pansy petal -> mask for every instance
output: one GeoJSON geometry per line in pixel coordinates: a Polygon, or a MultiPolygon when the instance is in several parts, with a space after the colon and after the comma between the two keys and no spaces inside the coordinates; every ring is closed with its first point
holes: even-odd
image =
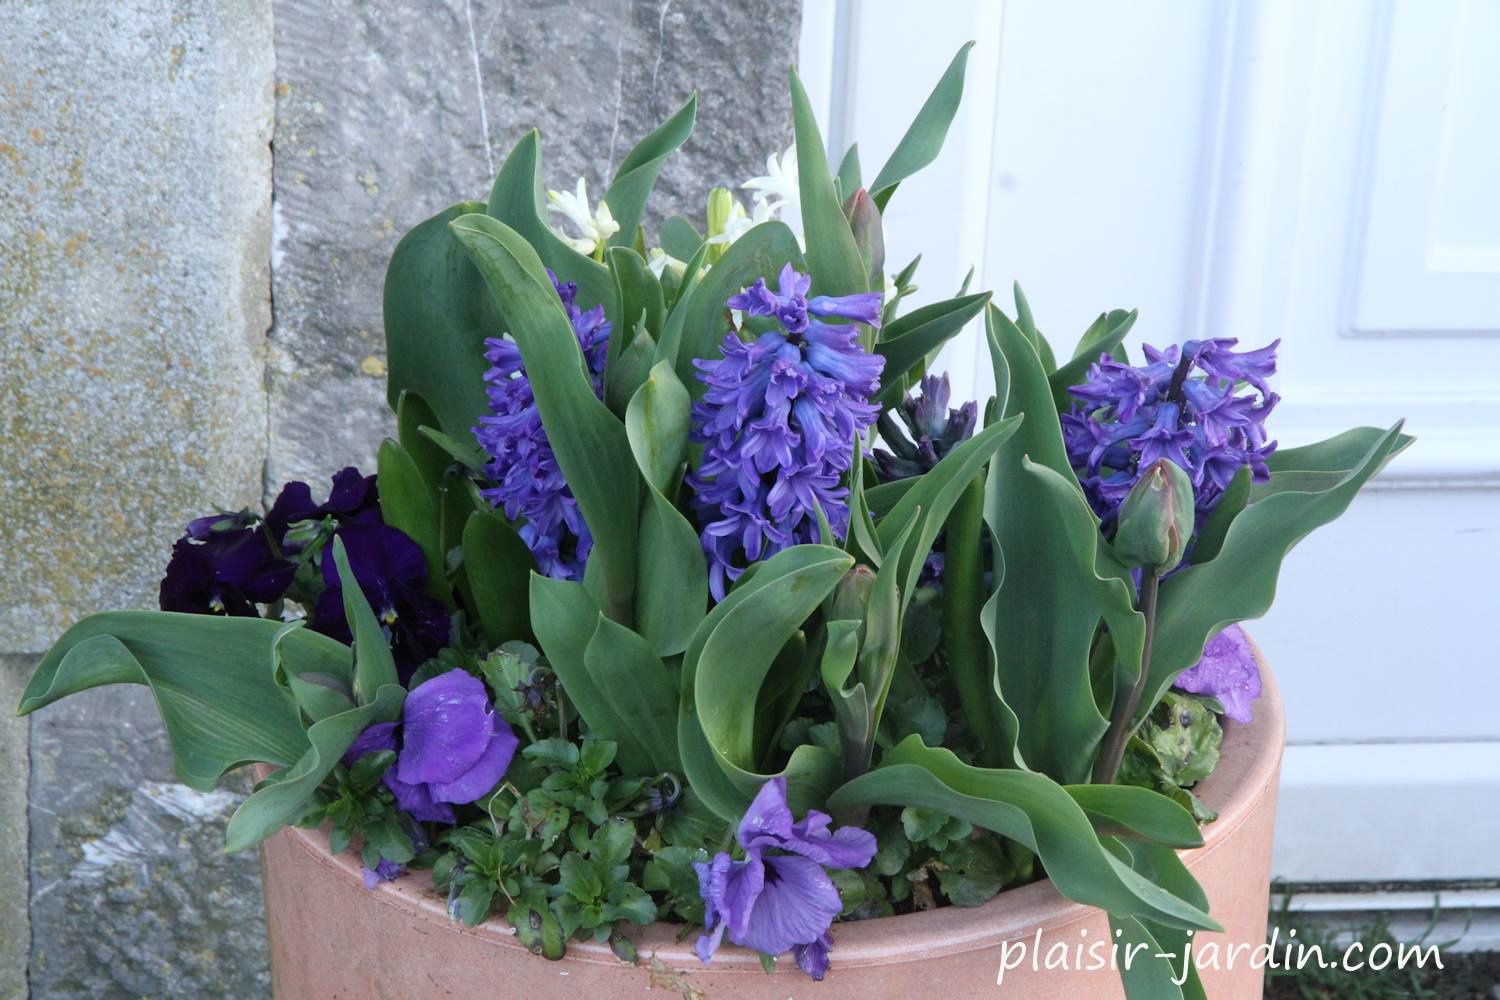
{"type": "Polygon", "coordinates": [[[805,945],[819,940],[842,909],[842,899],[823,867],[808,859],[794,856],[777,856],[764,858],[765,872],[764,883],[743,931],[737,934],[734,927],[730,927],[730,939],[738,944],[769,955],[779,955],[798,945],[805,945]]]}
{"type": "Polygon", "coordinates": [[[452,782],[430,784],[430,790],[434,801],[461,804],[473,802],[490,792],[500,781],[509,767],[518,745],[518,737],[504,720],[495,715],[493,721],[495,730],[486,748],[474,765],[452,782]]]}
{"type": "Polygon", "coordinates": [[[397,770],[400,780],[409,784],[454,782],[474,766],[489,747],[496,720],[483,683],[463,670],[451,670],[428,680],[409,692],[403,707],[403,747],[398,759],[397,770]]]}

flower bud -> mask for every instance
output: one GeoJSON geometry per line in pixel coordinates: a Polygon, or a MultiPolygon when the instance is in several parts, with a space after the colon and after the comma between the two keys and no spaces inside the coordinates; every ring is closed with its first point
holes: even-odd
{"type": "Polygon", "coordinates": [[[706,219],[707,227],[706,237],[710,238],[721,235],[725,232],[733,211],[735,200],[729,189],[717,187],[710,190],[707,201],[706,219]]]}
{"type": "Polygon", "coordinates": [[[1194,496],[1191,483],[1184,471],[1173,462],[1162,457],[1143,472],[1121,505],[1113,547],[1116,556],[1128,567],[1141,567],[1159,575],[1171,570],[1181,561],[1194,527],[1194,496]]]}
{"type": "Polygon", "coordinates": [[[858,564],[848,571],[834,589],[827,612],[827,617],[830,621],[839,620],[851,620],[864,622],[870,595],[876,578],[873,570],[862,564],[858,564]]]}
{"type": "Polygon", "coordinates": [[[864,188],[860,188],[850,195],[843,206],[843,210],[867,270],[868,275],[873,287],[880,288],[885,259],[885,251],[880,211],[864,188]]]}

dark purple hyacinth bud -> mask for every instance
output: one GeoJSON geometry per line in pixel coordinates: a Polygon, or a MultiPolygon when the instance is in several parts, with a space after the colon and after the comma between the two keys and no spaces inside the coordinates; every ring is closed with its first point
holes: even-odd
{"type": "Polygon", "coordinates": [[[186,527],[186,535],[176,542],[159,589],[159,604],[163,611],[248,617],[260,615],[259,605],[273,603],[284,596],[295,574],[295,565],[279,556],[255,514],[245,511],[195,519],[186,527]]]}
{"type": "MultiPolygon", "coordinates": [[[[339,529],[336,536],[344,542],[351,570],[388,639],[402,681],[449,643],[450,617],[444,604],[425,593],[428,571],[425,557],[419,546],[400,530],[385,525],[353,522],[339,529]]],[[[317,598],[311,622],[312,629],[342,641],[352,641],[343,605],[342,586],[335,561],[326,555],[321,562],[324,588],[317,598]]]]}
{"type": "Polygon", "coordinates": [[[1174,683],[1177,688],[1192,693],[1213,697],[1222,704],[1226,718],[1248,725],[1252,720],[1251,703],[1261,695],[1262,682],[1253,650],[1242,629],[1235,624],[1223,630],[1205,644],[1202,657],[1196,665],[1181,673],[1174,683]]]}
{"type": "Polygon", "coordinates": [[[1266,461],[1277,445],[1266,437],[1264,421],[1279,400],[1266,381],[1274,372],[1278,340],[1259,350],[1234,352],[1235,340],[1220,338],[1161,349],[1144,346],[1146,364],[1131,367],[1104,355],[1090,368],[1085,383],[1069,388],[1076,401],[1072,411],[1061,416],[1063,435],[1071,463],[1092,506],[1108,532],[1113,530],[1119,507],[1144,470],[1163,457],[1186,471],[1192,484],[1198,523],[1212,510],[1237,472],[1248,465],[1255,482],[1270,477],[1266,461]],[[1247,385],[1254,391],[1240,394],[1241,385],[1247,385]]]}
{"type": "Polygon", "coordinates": [[[705,932],[696,943],[697,956],[707,965],[727,934],[732,943],[775,957],[791,950],[799,967],[815,980],[822,980],[828,969],[832,939],[828,928],[844,907],[842,899],[826,870],[863,868],[871,862],[877,850],[876,837],[861,828],[849,825],[831,831],[831,817],[813,809],[800,821],[795,821],[786,799],[786,778],[777,776],[764,784],[746,812],[736,834],[746,859],[736,862],[728,852],[721,852],[707,862],[694,862],[705,907],[705,932]]]}
{"type": "MultiPolygon", "coordinates": [[[[472,431],[477,441],[491,459],[485,470],[497,485],[483,490],[483,496],[513,519],[525,518],[519,534],[533,553],[543,574],[560,579],[580,579],[592,542],[581,513],[557,463],[541,421],[519,349],[512,340],[486,338],[486,357],[493,365],[484,376],[491,410],[472,431]]],[[[549,272],[584,355],[596,395],[603,397],[603,379],[611,327],[601,305],[584,311],[576,305],[576,283],[558,283],[555,273],[549,272]]]]}
{"type": "Polygon", "coordinates": [[[972,436],[978,414],[976,401],[969,401],[957,408],[948,408],[951,392],[948,374],[939,376],[925,375],[920,381],[919,394],[906,396],[895,410],[905,428],[900,426],[886,414],[882,414],[879,423],[881,439],[890,450],[876,449],[872,457],[885,479],[892,480],[919,476],[930,470],[957,445],[972,436]]]}
{"type": "Polygon", "coordinates": [[[746,344],[731,331],[722,341],[719,359],[693,361],[707,390],[693,410],[693,440],[706,444],[701,462],[688,476],[709,565],[711,593],[720,600],[747,565],[791,546],[817,540],[819,508],[840,538],[848,522],[847,489],[841,484],[853,461],[855,438],[873,423],[879,410],[867,400],[877,392],[884,359],[863,350],[854,324],[829,324],[825,319],[841,318],[879,325],[880,294],[806,298],[811,279],[787,265],[780,274],[778,291],[772,292],[761,278],[725,303],[749,316],[774,318],[779,326],[746,344]]]}
{"type": "Polygon", "coordinates": [[[475,802],[493,790],[507,771],[520,740],[495,710],[483,683],[463,670],[452,670],[425,681],[407,694],[400,723],[379,723],[366,728],[344,754],[341,761],[348,767],[370,752],[397,751],[397,759],[386,771],[381,781],[391,791],[401,808],[418,821],[456,823],[453,806],[475,802]]]}

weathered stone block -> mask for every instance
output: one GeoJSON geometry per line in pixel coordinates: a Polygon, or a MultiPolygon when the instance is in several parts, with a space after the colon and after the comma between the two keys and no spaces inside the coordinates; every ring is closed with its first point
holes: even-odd
{"type": "Polygon", "coordinates": [[[26,997],[30,938],[30,929],[27,903],[28,865],[27,793],[29,778],[28,721],[15,717],[11,708],[18,702],[33,661],[28,657],[0,656],[0,1000],[15,1000],[26,997]]]}
{"type": "Polygon", "coordinates": [[[264,333],[269,325],[268,278],[272,61],[270,12],[258,4],[136,1],[68,10],[49,4],[8,4],[0,22],[0,306],[0,550],[0,651],[40,652],[71,622],[94,610],[150,604],[173,538],[186,520],[219,504],[242,504],[258,497],[265,447],[264,333]]]}
{"type": "Polygon", "coordinates": [[[695,135],[662,172],[657,205],[701,217],[706,188],[763,173],[766,155],[786,147],[791,133],[785,71],[795,57],[800,13],[798,0],[700,4],[629,0],[602,4],[588,0],[448,0],[417,5],[369,5],[346,0],[281,0],[276,4],[277,106],[275,173],[276,240],[273,276],[275,312],[270,373],[272,448],[268,487],[293,477],[321,482],[346,460],[368,468],[391,423],[385,411],[381,295],[385,263],[403,231],[459,199],[484,198],[504,155],[530,127],[542,128],[548,186],[567,188],[582,174],[596,198],[630,147],[697,89],[700,109],[695,135]]]}

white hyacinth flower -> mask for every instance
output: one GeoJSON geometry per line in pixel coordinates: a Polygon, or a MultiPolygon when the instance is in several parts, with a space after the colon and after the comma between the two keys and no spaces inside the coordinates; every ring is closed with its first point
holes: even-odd
{"type": "Polygon", "coordinates": [[[781,207],[781,203],[772,203],[757,198],[749,215],[739,200],[733,200],[729,215],[721,232],[706,239],[705,242],[711,245],[729,246],[755,226],[775,218],[781,207]]]}
{"type": "Polygon", "coordinates": [[[655,277],[660,280],[669,268],[680,278],[685,271],[686,263],[672,256],[659,247],[653,247],[649,250],[647,263],[649,268],[655,277]]]}
{"type": "Polygon", "coordinates": [[[579,177],[576,187],[576,192],[571,194],[554,190],[548,190],[547,212],[560,214],[573,223],[583,235],[575,238],[555,226],[552,231],[579,253],[590,256],[613,235],[619,232],[620,226],[614,219],[606,203],[601,199],[596,210],[590,211],[585,178],[579,177]]]}
{"type": "Polygon", "coordinates": [[[742,189],[753,192],[754,199],[757,203],[766,202],[779,209],[788,210],[790,214],[800,218],[800,190],[795,145],[778,156],[774,153],[767,157],[766,174],[752,178],[741,185],[742,189]]]}

